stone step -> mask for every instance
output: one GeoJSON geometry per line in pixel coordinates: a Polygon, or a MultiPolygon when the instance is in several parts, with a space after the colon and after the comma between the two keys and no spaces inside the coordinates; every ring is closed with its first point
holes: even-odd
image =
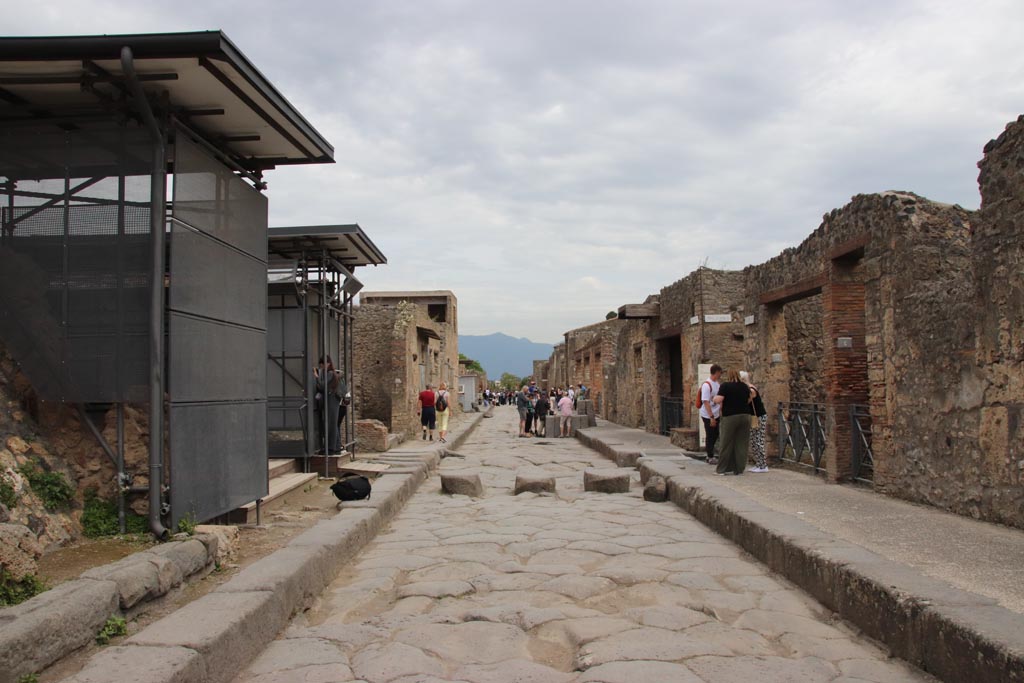
{"type": "Polygon", "coordinates": [[[300,471],[300,466],[298,461],[292,458],[271,458],[268,462],[268,475],[271,480],[279,476],[289,473],[300,471]]]}
{"type": "MultiPolygon", "coordinates": [[[[261,514],[273,508],[275,503],[279,501],[287,494],[297,489],[317,480],[317,473],[310,473],[292,472],[275,477],[269,481],[268,493],[261,501],[261,514]]],[[[233,524],[256,524],[256,501],[253,501],[232,511],[229,515],[229,522],[233,524]]]]}

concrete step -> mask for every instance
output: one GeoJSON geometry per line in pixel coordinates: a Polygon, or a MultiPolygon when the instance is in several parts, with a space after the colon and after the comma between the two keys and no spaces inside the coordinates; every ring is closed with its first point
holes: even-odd
{"type": "MultiPolygon", "coordinates": [[[[274,503],[292,491],[317,480],[317,474],[311,473],[292,472],[272,478],[269,482],[268,494],[262,499],[261,508],[261,513],[274,508],[274,503]]],[[[233,524],[256,524],[256,501],[253,501],[231,512],[229,521],[233,524]]]]}
{"type": "MultiPolygon", "coordinates": [[[[352,454],[346,451],[342,455],[336,456],[330,456],[326,457],[327,463],[326,477],[338,477],[339,468],[352,462],[352,454]]],[[[325,456],[314,456],[309,459],[309,470],[321,476],[325,476],[325,456]]]]}
{"type": "Polygon", "coordinates": [[[268,470],[270,479],[289,473],[300,471],[300,466],[298,460],[291,458],[271,458],[268,462],[268,470]]]}

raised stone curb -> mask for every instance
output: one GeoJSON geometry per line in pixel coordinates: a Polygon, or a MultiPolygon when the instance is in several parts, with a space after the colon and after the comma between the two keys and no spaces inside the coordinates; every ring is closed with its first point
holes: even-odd
{"type": "MultiPolygon", "coordinates": [[[[67,679],[64,683],[122,683],[133,681],[152,683],[227,683],[277,636],[291,615],[307,606],[330,583],[344,565],[395,515],[441,459],[442,444],[428,450],[388,453],[392,457],[408,456],[410,472],[386,473],[376,479],[370,500],[347,502],[336,517],[320,522],[293,539],[287,546],[248,566],[222,586],[142,630],[119,647],[105,649],[94,655],[80,673],[67,679]]],[[[479,414],[469,415],[451,447],[463,442],[483,417],[479,414]]],[[[91,582],[109,586],[109,598],[116,609],[118,593],[114,582],[91,582]]],[[[93,638],[102,623],[88,635],[93,638]]]]}
{"type": "Polygon", "coordinates": [[[584,472],[584,491],[608,493],[625,493],[629,492],[631,474],[632,470],[616,469],[606,469],[586,468],[584,472]]]}
{"type": "Polygon", "coordinates": [[[73,651],[91,643],[111,616],[131,617],[143,612],[149,602],[166,594],[189,579],[206,574],[213,568],[218,549],[217,537],[205,537],[176,541],[139,552],[112,563],[86,571],[78,580],[67,582],[24,603],[0,610],[0,683],[15,683],[20,676],[40,671],[73,651]]]}

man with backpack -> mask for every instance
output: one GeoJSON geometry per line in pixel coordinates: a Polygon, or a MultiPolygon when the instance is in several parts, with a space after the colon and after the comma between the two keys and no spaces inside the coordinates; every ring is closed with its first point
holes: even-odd
{"type": "Polygon", "coordinates": [[[714,454],[719,434],[719,422],[721,415],[721,403],[714,403],[714,398],[718,393],[720,386],[719,382],[723,369],[717,364],[713,364],[710,369],[710,376],[701,385],[698,394],[699,413],[705,428],[706,445],[706,463],[711,464],[717,464],[717,459],[714,454]]]}
{"type": "Polygon", "coordinates": [[[427,440],[429,431],[429,440],[433,442],[433,434],[436,423],[436,410],[435,406],[436,396],[432,388],[431,384],[427,383],[425,389],[418,394],[418,409],[417,413],[420,418],[422,429],[422,439],[427,440]]]}

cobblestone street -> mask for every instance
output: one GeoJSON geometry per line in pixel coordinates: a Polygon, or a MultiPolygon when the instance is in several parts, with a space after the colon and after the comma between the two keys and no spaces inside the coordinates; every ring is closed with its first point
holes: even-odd
{"type": "Polygon", "coordinates": [[[487,490],[482,499],[443,495],[437,475],[425,483],[393,522],[339,575],[312,609],[294,618],[288,628],[236,679],[236,683],[363,681],[371,683],[452,681],[489,682],[602,682],[609,683],[747,681],[933,681],[852,631],[793,585],[775,576],[670,503],[644,502],[637,474],[629,494],[584,493],[582,470],[593,467],[611,468],[615,465],[572,439],[517,439],[515,410],[501,406],[493,419],[484,420],[458,454],[443,461],[441,470],[478,470],[487,490]],[[557,495],[511,494],[516,472],[540,469],[557,477],[557,495]]]}

